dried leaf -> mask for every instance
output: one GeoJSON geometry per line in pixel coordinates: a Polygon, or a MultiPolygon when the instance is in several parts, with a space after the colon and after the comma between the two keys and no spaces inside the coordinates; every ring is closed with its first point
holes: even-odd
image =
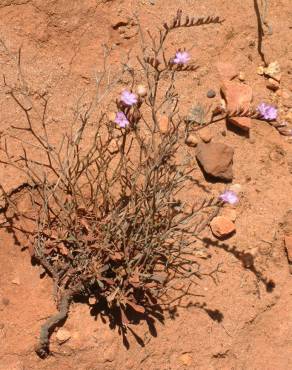
{"type": "Polygon", "coordinates": [[[133,308],[133,310],[137,312],[142,314],[145,313],[145,309],[144,307],[133,302],[129,300],[127,300],[127,304],[131,307],[133,308]]]}
{"type": "Polygon", "coordinates": [[[63,242],[62,242],[58,244],[58,248],[61,254],[65,256],[67,256],[69,252],[67,247],[65,246],[63,242]]]}
{"type": "Polygon", "coordinates": [[[33,244],[29,242],[28,245],[28,250],[31,257],[34,257],[35,255],[35,251],[34,244],[33,244]]]}
{"type": "Polygon", "coordinates": [[[110,259],[114,261],[120,261],[124,258],[123,254],[118,252],[113,252],[115,253],[110,254],[110,259]]]}
{"type": "Polygon", "coordinates": [[[101,282],[103,281],[97,280],[97,283],[101,289],[104,289],[104,284],[101,282]]]}
{"type": "Polygon", "coordinates": [[[84,219],[84,218],[80,220],[80,223],[86,230],[88,232],[90,231],[90,227],[86,219],[84,219]]]}
{"type": "Polygon", "coordinates": [[[129,282],[135,287],[139,287],[140,283],[140,281],[138,273],[133,274],[129,279],[129,282]]]}
{"type": "Polygon", "coordinates": [[[119,287],[117,287],[110,295],[106,297],[107,302],[109,302],[109,303],[113,301],[114,300],[116,296],[119,291],[119,287]]]}
{"type": "Polygon", "coordinates": [[[129,323],[129,321],[125,313],[122,308],[120,308],[121,316],[122,323],[125,325],[128,325],[129,323]]]}

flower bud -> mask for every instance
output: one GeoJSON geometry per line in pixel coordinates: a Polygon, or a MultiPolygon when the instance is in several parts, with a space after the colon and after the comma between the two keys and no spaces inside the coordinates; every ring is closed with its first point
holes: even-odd
{"type": "Polygon", "coordinates": [[[137,86],[137,90],[136,90],[138,95],[141,97],[145,97],[147,94],[147,90],[145,86],[141,84],[137,86]]]}

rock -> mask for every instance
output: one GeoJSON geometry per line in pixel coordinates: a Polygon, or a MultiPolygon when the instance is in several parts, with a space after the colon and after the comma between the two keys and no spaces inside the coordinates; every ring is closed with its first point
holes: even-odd
{"type": "Polygon", "coordinates": [[[71,338],[71,334],[68,330],[64,328],[61,328],[57,331],[56,336],[56,337],[59,343],[61,344],[67,341],[71,338]]]}
{"type": "MultiPolygon", "coordinates": [[[[252,93],[252,89],[250,86],[242,84],[237,82],[231,81],[224,81],[224,82],[221,88],[221,91],[224,96],[227,105],[227,109],[233,112],[237,111],[241,109],[248,110],[253,97],[252,93]]],[[[251,127],[251,119],[247,117],[233,117],[230,122],[239,127],[245,130],[249,130],[251,127]]]]}
{"type": "Polygon", "coordinates": [[[259,66],[259,68],[258,66],[256,71],[258,75],[263,75],[264,73],[264,67],[263,66],[259,66]]]}
{"type": "Polygon", "coordinates": [[[222,84],[221,90],[226,100],[228,109],[232,110],[236,110],[241,108],[248,109],[252,100],[253,95],[252,93],[252,89],[250,86],[236,82],[232,81],[224,81],[223,86],[222,84]]]}
{"type": "Polygon", "coordinates": [[[189,353],[185,353],[183,354],[179,357],[179,358],[182,364],[189,367],[190,366],[192,365],[192,361],[193,361],[192,357],[189,353]]]}
{"type": "Polygon", "coordinates": [[[236,229],[234,223],[229,219],[223,216],[217,216],[211,221],[210,225],[212,232],[215,236],[219,238],[228,236],[235,232],[236,229]]]}
{"type": "Polygon", "coordinates": [[[269,78],[266,84],[266,87],[271,90],[274,91],[278,90],[280,86],[279,82],[272,78],[269,78]]]}
{"type": "Polygon", "coordinates": [[[168,132],[169,126],[169,119],[167,115],[162,115],[158,120],[158,122],[159,128],[162,134],[166,134],[168,132]]]}
{"type": "Polygon", "coordinates": [[[227,133],[225,129],[224,128],[222,129],[221,130],[220,132],[222,136],[226,137],[227,133]]]}
{"type": "Polygon", "coordinates": [[[199,134],[200,139],[206,143],[210,142],[212,138],[212,134],[210,128],[208,127],[206,127],[198,131],[198,136],[199,134]]]}
{"type": "Polygon", "coordinates": [[[196,135],[192,134],[189,134],[186,139],[185,142],[188,146],[195,147],[198,145],[199,141],[196,135]]]}
{"type": "Polygon", "coordinates": [[[231,181],[233,177],[233,172],[232,168],[234,151],[233,148],[222,143],[211,143],[207,144],[203,143],[199,143],[197,147],[196,156],[197,160],[201,165],[206,173],[212,177],[228,181],[231,181]]]}
{"type": "Polygon", "coordinates": [[[11,282],[11,283],[16,285],[20,285],[20,281],[19,277],[15,277],[11,282]]]}
{"type": "Polygon", "coordinates": [[[216,92],[213,90],[209,90],[207,93],[207,97],[210,98],[214,98],[216,96],[216,92]]]}
{"type": "Polygon", "coordinates": [[[245,81],[245,77],[246,79],[245,74],[245,73],[241,71],[240,73],[239,71],[238,79],[241,81],[245,81]]]}
{"type": "Polygon", "coordinates": [[[288,261],[291,263],[292,263],[292,236],[287,236],[287,234],[284,238],[285,242],[285,246],[287,254],[288,261]]]}
{"type": "Polygon", "coordinates": [[[234,65],[230,63],[226,62],[217,62],[216,65],[216,67],[222,80],[231,80],[238,75],[237,71],[234,65]]]}

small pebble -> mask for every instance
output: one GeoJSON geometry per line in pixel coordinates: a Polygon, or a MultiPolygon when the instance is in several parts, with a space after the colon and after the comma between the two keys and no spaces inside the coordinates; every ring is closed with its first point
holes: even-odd
{"type": "Polygon", "coordinates": [[[216,96],[216,92],[213,90],[209,90],[207,93],[207,97],[210,98],[214,98],[216,96]]]}
{"type": "Polygon", "coordinates": [[[278,90],[280,86],[279,82],[273,79],[274,78],[269,78],[266,84],[266,87],[271,90],[274,91],[278,90]]]}
{"type": "Polygon", "coordinates": [[[197,146],[199,141],[196,135],[192,134],[189,134],[191,135],[187,135],[189,136],[187,137],[185,142],[188,146],[195,147],[197,146]]]}
{"type": "Polygon", "coordinates": [[[202,141],[206,143],[210,142],[212,138],[212,133],[209,127],[206,127],[198,131],[198,134],[202,141]]]}
{"type": "Polygon", "coordinates": [[[11,284],[20,285],[20,281],[19,277],[14,278],[11,282],[13,283],[11,284]]]}
{"type": "Polygon", "coordinates": [[[263,66],[259,66],[257,69],[257,74],[259,75],[263,75],[264,73],[264,67],[263,66]]]}
{"type": "Polygon", "coordinates": [[[192,361],[193,361],[192,357],[189,353],[185,353],[181,355],[180,358],[181,363],[186,366],[189,367],[192,365],[192,361]]]}
{"type": "Polygon", "coordinates": [[[245,73],[241,71],[241,73],[240,71],[238,77],[240,81],[245,81],[245,73]]]}
{"type": "Polygon", "coordinates": [[[223,216],[218,216],[214,218],[213,219],[210,223],[211,230],[214,235],[219,238],[228,236],[234,233],[236,229],[234,223],[229,219],[223,216]]]}
{"type": "Polygon", "coordinates": [[[60,328],[57,332],[56,337],[59,343],[61,344],[67,341],[71,338],[71,334],[68,330],[64,328],[60,328]]]}
{"type": "Polygon", "coordinates": [[[222,136],[226,137],[227,133],[225,129],[222,129],[221,134],[222,136]]]}

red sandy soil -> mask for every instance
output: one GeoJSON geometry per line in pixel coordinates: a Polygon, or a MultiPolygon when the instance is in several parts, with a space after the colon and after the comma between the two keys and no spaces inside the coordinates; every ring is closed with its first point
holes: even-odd
{"type": "MultiPolygon", "coordinates": [[[[71,333],[71,339],[59,346],[54,333],[51,339],[53,355],[43,361],[33,352],[40,326],[56,310],[52,296],[52,280],[48,277],[40,279],[40,267],[31,265],[29,256],[5,229],[0,229],[0,370],[58,369],[95,370],[125,369],[268,370],[292,370],[292,283],[280,225],[286,213],[292,206],[291,194],[292,188],[291,173],[292,143],[267,123],[254,120],[249,139],[225,128],[224,121],[211,125],[213,140],[226,143],[234,148],[234,183],[242,184],[243,196],[237,209],[236,234],[224,243],[245,252],[256,249],[255,267],[262,275],[262,280],[257,277],[253,270],[244,268],[241,261],[218,245],[202,246],[203,253],[212,257],[202,260],[203,271],[210,272],[220,264],[220,272],[199,281],[193,303],[206,303],[205,309],[193,306],[186,308],[178,307],[175,317],[167,317],[164,324],[156,322],[156,333],[151,333],[143,322],[133,328],[145,344],[140,345],[133,336],[129,336],[130,348],[125,348],[120,335],[99,317],[95,318],[86,304],[74,303],[64,327],[71,333]],[[275,289],[267,291],[264,279],[274,281],[275,289]]],[[[281,89],[277,95],[266,88],[264,78],[255,72],[261,61],[257,49],[258,35],[257,22],[253,1],[200,0],[111,0],[107,1],[85,0],[0,0],[0,36],[13,53],[22,46],[22,63],[25,74],[34,88],[49,91],[52,97],[51,114],[57,127],[66,127],[72,107],[82,92],[94,85],[94,74],[102,60],[102,42],[114,46],[112,64],[118,63],[128,50],[132,50],[132,56],[138,53],[139,40],[134,26],[130,24],[125,30],[129,38],[123,38],[119,30],[111,26],[139,11],[142,27],[152,29],[175,14],[178,6],[191,15],[218,15],[226,20],[221,26],[199,27],[182,31],[173,42],[173,47],[186,47],[201,67],[196,73],[177,83],[186,113],[196,101],[205,101],[208,89],[215,89],[219,101],[220,78],[214,67],[217,61],[232,62],[236,69],[245,73],[245,82],[253,88],[254,101],[282,102],[281,91],[287,91],[283,98],[284,110],[292,107],[291,75],[292,67],[291,35],[292,17],[291,0],[270,1],[266,19],[272,29],[272,34],[266,33],[263,40],[263,50],[268,62],[278,61],[282,69],[281,89]]],[[[1,131],[20,120],[14,106],[0,93],[1,131]]],[[[16,172],[1,166],[0,182],[8,192],[20,185],[25,179],[16,172]]],[[[194,160],[197,176],[213,195],[224,189],[224,184],[207,184],[194,160]]],[[[0,71],[12,80],[14,68],[1,52],[0,57],[0,71]]],[[[186,147],[187,152],[194,157],[194,149],[186,147]]],[[[189,195],[195,199],[196,188],[189,195]]],[[[208,228],[204,236],[211,236],[208,228]]]]}

